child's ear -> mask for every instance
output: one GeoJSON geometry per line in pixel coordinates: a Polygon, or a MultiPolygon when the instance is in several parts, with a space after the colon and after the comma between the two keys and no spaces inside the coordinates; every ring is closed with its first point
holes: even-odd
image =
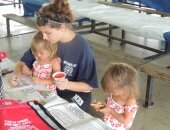
{"type": "Polygon", "coordinates": [[[127,92],[128,88],[128,86],[126,84],[124,87],[124,91],[127,92]]]}

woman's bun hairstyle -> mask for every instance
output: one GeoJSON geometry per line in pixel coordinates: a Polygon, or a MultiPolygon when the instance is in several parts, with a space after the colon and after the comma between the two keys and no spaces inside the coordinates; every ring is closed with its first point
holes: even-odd
{"type": "MultiPolygon", "coordinates": [[[[67,0],[54,0],[54,2],[44,6],[38,11],[41,17],[48,19],[50,19],[52,21],[60,23],[64,23],[68,24],[72,23],[73,19],[73,16],[71,10],[69,6],[69,2],[68,4],[67,0]]],[[[37,21],[36,22],[38,26],[43,26],[47,24],[47,23],[42,21],[41,19],[37,19],[37,21]]],[[[51,24],[52,27],[60,27],[61,25],[62,24],[55,25],[57,24],[53,25],[51,24]]]]}
{"type": "Polygon", "coordinates": [[[65,19],[64,22],[67,23],[71,23],[73,19],[72,13],[68,2],[67,0],[54,0],[53,4],[54,6],[53,10],[54,8],[54,12],[56,12],[59,16],[60,14],[61,19],[65,19]]]}

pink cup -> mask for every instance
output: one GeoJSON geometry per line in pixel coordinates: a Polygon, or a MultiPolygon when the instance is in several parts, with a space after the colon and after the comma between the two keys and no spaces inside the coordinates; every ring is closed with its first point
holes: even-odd
{"type": "Polygon", "coordinates": [[[65,78],[66,77],[66,73],[64,72],[56,72],[51,76],[56,80],[61,80],[65,78]]]}

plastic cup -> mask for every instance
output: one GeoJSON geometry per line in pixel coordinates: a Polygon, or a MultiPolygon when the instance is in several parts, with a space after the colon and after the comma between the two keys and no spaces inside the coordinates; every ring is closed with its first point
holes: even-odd
{"type": "Polygon", "coordinates": [[[53,80],[59,81],[63,80],[64,78],[65,80],[66,74],[65,72],[56,72],[51,76],[55,79],[53,80]]]}

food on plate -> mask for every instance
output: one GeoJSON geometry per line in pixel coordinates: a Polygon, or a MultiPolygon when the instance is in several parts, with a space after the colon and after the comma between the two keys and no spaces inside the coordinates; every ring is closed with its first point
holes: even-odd
{"type": "Polygon", "coordinates": [[[102,109],[106,106],[101,102],[96,102],[98,103],[91,103],[91,106],[95,109],[102,109]]]}

